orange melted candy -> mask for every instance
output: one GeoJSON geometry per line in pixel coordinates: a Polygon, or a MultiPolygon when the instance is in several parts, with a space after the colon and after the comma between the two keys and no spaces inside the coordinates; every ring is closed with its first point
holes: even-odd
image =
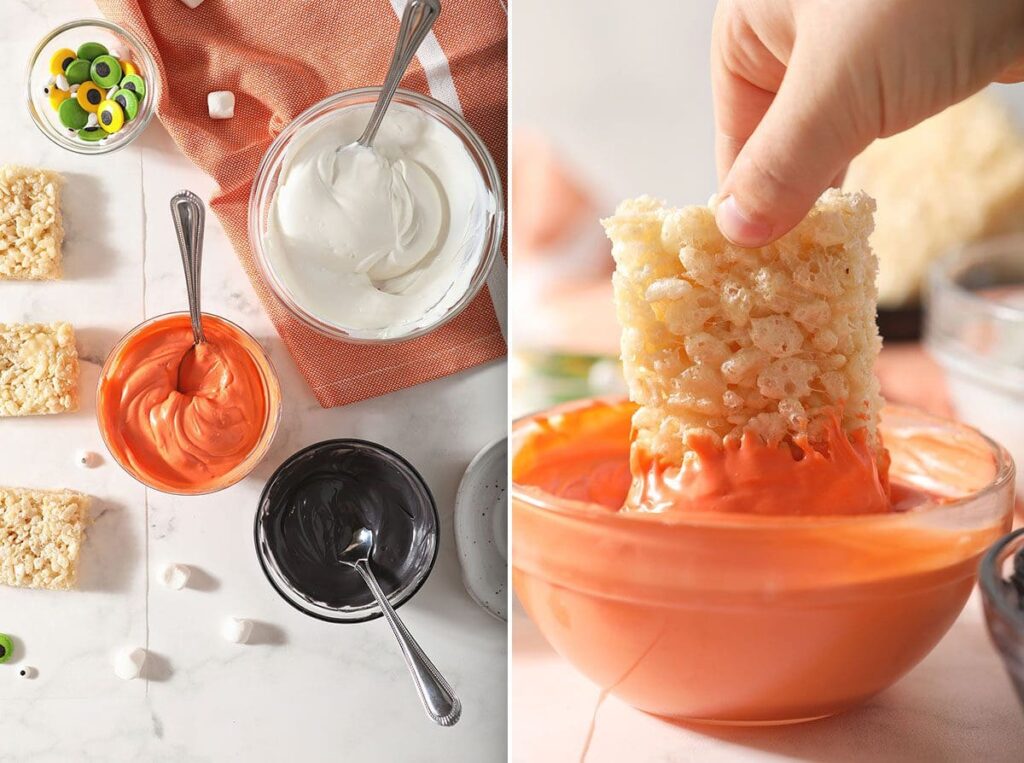
{"type": "Polygon", "coordinates": [[[113,455],[143,482],[162,489],[199,492],[216,488],[230,479],[264,440],[270,407],[277,403],[277,391],[268,387],[269,372],[261,351],[252,339],[226,321],[204,314],[203,323],[207,343],[199,345],[183,365],[183,360],[194,342],[188,316],[174,315],[145,325],[124,340],[106,366],[100,385],[98,404],[100,425],[113,455]]]}
{"type": "Polygon", "coordinates": [[[864,443],[856,440],[826,456],[805,451],[801,461],[743,447],[707,455],[699,470],[690,464],[674,474],[642,473],[635,479],[629,467],[630,418],[635,408],[628,402],[590,400],[518,424],[513,431],[513,579],[519,599],[555,649],[595,682],[637,707],[660,715],[725,722],[785,722],[830,714],[851,707],[892,683],[931,650],[959,613],[973,585],[977,556],[1008,526],[1008,511],[980,529],[915,519],[914,506],[970,494],[994,478],[995,464],[983,441],[945,442],[924,430],[918,439],[903,432],[889,445],[895,458],[891,499],[864,443]],[[956,459],[936,490],[922,490],[913,465],[927,463],[931,457],[956,459]],[[686,507],[668,505],[692,490],[686,507]],[[658,511],[622,510],[638,502],[658,511]],[[808,516],[839,512],[866,516],[808,516]]]}

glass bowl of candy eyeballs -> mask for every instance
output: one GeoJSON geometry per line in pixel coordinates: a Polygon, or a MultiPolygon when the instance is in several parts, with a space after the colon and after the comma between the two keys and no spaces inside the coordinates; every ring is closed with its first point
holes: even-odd
{"type": "Polygon", "coordinates": [[[58,146],[80,154],[104,154],[123,148],[142,132],[153,117],[159,98],[159,79],[155,60],[140,40],[127,30],[102,19],[83,19],[66,23],[53,30],[38,43],[30,57],[27,76],[27,104],[32,119],[45,136],[58,146]]]}

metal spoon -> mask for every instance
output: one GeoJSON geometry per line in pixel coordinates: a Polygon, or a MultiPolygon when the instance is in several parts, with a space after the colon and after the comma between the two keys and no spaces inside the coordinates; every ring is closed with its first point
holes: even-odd
{"type": "Polygon", "coordinates": [[[362,527],[354,533],[349,544],[338,557],[339,561],[354,568],[361,576],[378,603],[398,642],[426,712],[440,726],[453,726],[461,716],[461,703],[450,686],[413,638],[397,615],[380,586],[369,564],[373,548],[373,531],[362,527]]]}
{"type": "Polygon", "coordinates": [[[196,348],[207,341],[203,330],[200,305],[200,282],[205,220],[205,207],[201,199],[191,191],[183,190],[172,196],[170,203],[171,214],[175,225],[185,276],[190,318],[194,342],[190,349],[186,351],[178,367],[177,389],[184,392],[183,381],[189,379],[196,348]]]}
{"type": "MultiPolygon", "coordinates": [[[[371,146],[400,82],[417,51],[439,15],[441,10],[440,0],[409,0],[404,9],[391,63],[373,111],[363,133],[355,143],[366,148],[371,146]]],[[[346,150],[347,146],[338,150],[346,150]]]]}

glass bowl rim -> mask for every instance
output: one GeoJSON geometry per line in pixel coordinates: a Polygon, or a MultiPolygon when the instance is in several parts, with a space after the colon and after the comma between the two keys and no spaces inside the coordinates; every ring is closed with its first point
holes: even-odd
{"type": "MultiPolygon", "coordinates": [[[[636,522],[647,522],[680,529],[733,528],[739,530],[770,530],[791,531],[795,529],[860,527],[875,524],[879,525],[896,524],[968,506],[1013,484],[1016,468],[1010,453],[1001,445],[971,426],[905,406],[886,404],[882,413],[909,414],[942,424],[952,424],[976,435],[988,448],[995,461],[995,475],[990,482],[970,495],[905,511],[880,514],[803,516],[787,516],[736,515],[707,512],[667,518],[662,514],[635,513],[628,516],[595,507],[584,501],[548,497],[540,491],[510,479],[510,496],[513,502],[521,502],[535,509],[546,511],[564,519],[602,523],[620,528],[634,526],[636,522]]],[[[625,396],[601,396],[568,402],[515,418],[510,427],[510,466],[514,460],[516,451],[514,447],[517,431],[522,432],[536,417],[552,415],[596,402],[614,405],[629,403],[625,396]]]]}
{"type": "MultiPolygon", "coordinates": [[[[315,442],[294,452],[278,465],[266,482],[258,500],[254,519],[253,536],[257,559],[266,578],[280,598],[301,613],[324,622],[343,624],[351,624],[367,622],[383,617],[383,613],[375,602],[366,606],[366,614],[350,617],[333,617],[315,609],[316,605],[297,594],[306,604],[294,600],[283,591],[268,568],[269,563],[261,549],[260,531],[262,507],[271,485],[280,471],[287,465],[308,452],[325,447],[341,445],[360,445],[393,457],[407,468],[414,479],[423,488],[434,520],[434,528],[430,535],[432,546],[429,563],[423,569],[420,579],[412,586],[402,592],[402,598],[389,596],[388,601],[396,610],[414,597],[430,577],[439,555],[441,536],[440,518],[434,495],[420,471],[406,458],[390,448],[379,443],[359,438],[333,438],[315,442]]],[[[319,607],[325,611],[333,611],[326,607],[319,607]]]]}
{"type": "Polygon", "coordinates": [[[981,296],[976,292],[962,286],[956,279],[957,270],[962,267],[969,267],[987,259],[986,255],[999,254],[1014,246],[1024,253],[1024,233],[1011,233],[986,238],[956,247],[938,259],[929,267],[928,276],[929,293],[928,298],[930,302],[938,297],[952,295],[957,299],[967,303],[992,319],[1005,322],[1024,323],[1024,308],[990,300],[981,296]]]}
{"type": "MultiPolygon", "coordinates": [[[[314,103],[291,120],[272,141],[261,158],[251,186],[247,209],[247,230],[250,249],[260,273],[273,296],[293,316],[322,335],[351,344],[382,345],[405,342],[433,332],[459,315],[481,291],[489,276],[502,245],[505,226],[505,202],[501,178],[493,157],[483,141],[464,117],[442,102],[428,95],[403,88],[396,89],[395,100],[402,103],[411,102],[415,107],[428,113],[433,109],[444,115],[457,129],[444,125],[472,147],[471,154],[487,189],[494,199],[494,212],[488,225],[487,234],[491,240],[476,266],[474,274],[465,292],[439,320],[403,334],[386,337],[359,337],[350,335],[345,329],[317,318],[300,306],[277,276],[269,263],[263,242],[260,200],[268,191],[269,180],[284,156],[284,146],[303,129],[315,124],[317,120],[349,106],[344,104],[346,100],[379,94],[381,86],[365,86],[341,91],[314,103]]],[[[350,104],[354,106],[373,103],[368,100],[350,104]]]]}
{"type": "MultiPolygon", "coordinates": [[[[205,490],[195,491],[175,490],[152,485],[145,481],[121,461],[111,446],[105,429],[100,421],[99,395],[109,366],[113,358],[128,340],[149,325],[164,319],[189,316],[188,311],[171,311],[154,316],[141,322],[123,334],[108,353],[101,367],[96,384],[96,396],[97,404],[95,414],[98,428],[106,450],[123,471],[144,487],[168,495],[191,496],[209,495],[234,486],[250,475],[267,454],[280,426],[283,406],[280,379],[269,354],[256,338],[236,323],[218,314],[202,311],[203,316],[216,318],[238,331],[261,350],[270,381],[278,392],[276,410],[268,414],[263,436],[261,436],[262,454],[256,459],[234,480],[229,483],[205,490]]],[[[246,459],[243,464],[257,451],[255,449],[246,459]]]]}
{"type": "Polygon", "coordinates": [[[1021,547],[1014,551],[1024,550],[1024,526],[1004,535],[998,540],[984,553],[979,568],[978,583],[986,603],[996,611],[1001,618],[1010,622],[1024,635],[1024,610],[1010,606],[1003,591],[998,590],[998,585],[1006,580],[1001,575],[999,558],[1003,551],[1015,544],[1021,547]]]}
{"type": "Polygon", "coordinates": [[[103,18],[85,17],[63,23],[48,32],[36,45],[29,57],[26,72],[27,104],[31,120],[49,141],[58,147],[80,155],[103,155],[115,152],[129,145],[144,131],[155,115],[161,91],[160,77],[155,58],[146,45],[133,33],[121,26],[103,18]],[[126,40],[132,47],[140,52],[145,61],[146,66],[154,75],[147,80],[146,100],[150,102],[144,114],[136,119],[131,131],[116,141],[77,144],[59,140],[54,130],[38,112],[33,95],[33,69],[46,47],[62,33],[85,27],[99,27],[126,40]]]}

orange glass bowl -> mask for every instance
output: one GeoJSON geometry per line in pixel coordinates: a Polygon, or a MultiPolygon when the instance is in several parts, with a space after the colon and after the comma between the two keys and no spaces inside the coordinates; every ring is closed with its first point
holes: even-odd
{"type": "Polygon", "coordinates": [[[931,651],[956,619],[973,587],[980,554],[1010,527],[1013,500],[1014,465],[1006,451],[971,428],[902,408],[886,408],[880,430],[892,454],[892,481],[942,498],[927,497],[908,511],[848,517],[618,514],[629,483],[628,452],[632,404],[621,400],[591,400],[565,405],[515,422],[512,435],[512,572],[514,588],[529,615],[556,650],[594,682],[641,710],[674,718],[731,724],[792,723],[826,716],[851,708],[892,684],[931,651]]]}
{"type": "Polygon", "coordinates": [[[97,392],[97,423],[107,449],[123,469],[146,486],[167,493],[182,495],[199,495],[219,491],[237,483],[251,472],[266,454],[276,433],[281,413],[281,394],[278,378],[269,357],[256,339],[231,321],[208,313],[203,313],[202,320],[208,338],[212,341],[218,336],[228,337],[246,352],[258,372],[260,385],[265,395],[260,433],[248,453],[238,464],[216,477],[194,482],[170,480],[153,470],[147,470],[144,464],[133,462],[117,422],[108,421],[107,412],[118,409],[121,403],[113,397],[117,393],[111,380],[115,372],[131,353],[137,339],[150,337],[162,331],[191,332],[189,314],[180,312],[161,315],[141,323],[125,335],[108,355],[99,378],[97,392]]]}

